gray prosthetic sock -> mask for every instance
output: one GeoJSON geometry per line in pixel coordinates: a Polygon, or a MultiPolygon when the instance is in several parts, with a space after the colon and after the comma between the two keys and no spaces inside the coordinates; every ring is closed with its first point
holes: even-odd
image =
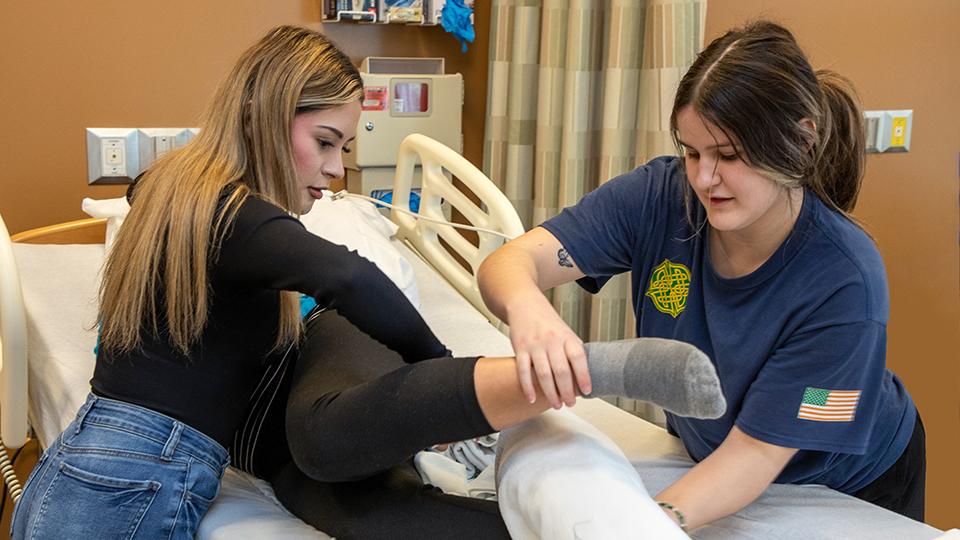
{"type": "Polygon", "coordinates": [[[655,338],[640,338],[618,341],[585,343],[592,388],[591,396],[619,396],[651,402],[678,415],[699,418],[719,418],[725,412],[726,404],[714,366],[708,357],[695,346],[675,340],[655,338]]]}

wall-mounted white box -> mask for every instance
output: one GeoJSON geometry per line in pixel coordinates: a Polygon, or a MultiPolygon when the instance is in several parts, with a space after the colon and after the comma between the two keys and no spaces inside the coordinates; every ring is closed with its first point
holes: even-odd
{"type": "Polygon", "coordinates": [[[140,167],[137,130],[133,128],[86,128],[88,174],[88,184],[105,184],[128,183],[140,173],[140,167]]]}
{"type": "Polygon", "coordinates": [[[864,114],[866,137],[865,149],[867,153],[874,153],[883,152],[885,148],[881,148],[880,133],[882,130],[881,125],[884,115],[882,111],[865,111],[864,114]]]}

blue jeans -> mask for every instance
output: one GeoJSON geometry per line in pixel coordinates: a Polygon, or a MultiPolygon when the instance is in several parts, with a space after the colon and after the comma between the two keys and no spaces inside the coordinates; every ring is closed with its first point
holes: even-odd
{"type": "Polygon", "coordinates": [[[183,423],[143,407],[90,395],[76,418],[42,455],[26,483],[22,497],[16,506],[11,531],[11,539],[76,538],[119,539],[193,539],[200,521],[219,491],[220,480],[229,462],[228,453],[219,443],[183,423]]]}

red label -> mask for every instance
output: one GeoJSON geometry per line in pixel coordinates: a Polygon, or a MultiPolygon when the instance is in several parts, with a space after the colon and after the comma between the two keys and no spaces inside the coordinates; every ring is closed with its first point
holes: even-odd
{"type": "Polygon", "coordinates": [[[383,86],[370,86],[368,87],[364,87],[364,97],[362,103],[362,111],[382,111],[387,109],[387,87],[383,86]]]}

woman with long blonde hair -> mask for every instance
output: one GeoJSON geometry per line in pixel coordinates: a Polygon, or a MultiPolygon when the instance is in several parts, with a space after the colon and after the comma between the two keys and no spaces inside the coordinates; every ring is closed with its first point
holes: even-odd
{"type": "MultiPolygon", "coordinates": [[[[216,93],[194,141],[157,161],[133,188],[131,210],[111,250],[104,270],[99,315],[102,335],[90,396],[56,442],[43,453],[15,510],[12,538],[193,538],[200,520],[219,491],[220,478],[231,460],[275,483],[280,498],[311,523],[340,537],[398,534],[394,507],[424,524],[403,523],[406,537],[425,537],[452,527],[488,537],[507,537],[494,503],[470,503],[437,495],[424,498],[419,479],[411,481],[404,464],[416,451],[434,444],[480,436],[530,418],[548,408],[545,400],[530,404],[521,393],[513,358],[452,358],[405,297],[370,261],[307,232],[293,214],[307,213],[331,181],[343,177],[342,155],[356,135],[363,87],[359,74],[346,56],[317,31],[287,26],[274,29],[244,53],[216,93]],[[318,304],[304,335],[297,294],[312,296],[318,304]],[[277,397],[265,405],[258,399],[268,381],[277,397]],[[247,437],[251,419],[257,419],[256,436],[247,437]]],[[[714,384],[711,403],[683,394],[664,404],[689,414],[716,415],[724,404],[714,384]]],[[[708,361],[690,347],[677,346],[678,370],[705,367],[706,382],[717,382],[708,361]]],[[[646,380],[644,359],[627,355],[610,367],[636,366],[634,380],[646,380]]],[[[626,389],[619,382],[612,391],[645,398],[646,388],[626,389]]],[[[604,367],[600,354],[590,365],[604,367]]]]}

